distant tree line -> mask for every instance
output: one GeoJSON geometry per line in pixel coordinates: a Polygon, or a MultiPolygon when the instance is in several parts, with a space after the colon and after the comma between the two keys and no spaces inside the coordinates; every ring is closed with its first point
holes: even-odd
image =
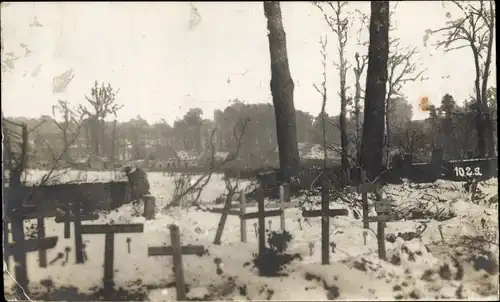
{"type": "MultiPolygon", "coordinates": [[[[236,99],[223,110],[214,110],[214,119],[203,118],[201,108],[191,108],[183,117],[171,125],[164,121],[150,123],[139,116],[126,122],[101,121],[99,127],[99,156],[110,158],[136,160],[149,158],[163,160],[174,157],[174,151],[185,151],[192,154],[200,155],[211,147],[211,139],[216,152],[232,152],[235,143],[234,130],[240,120],[249,119],[238,158],[242,166],[249,168],[257,168],[270,165],[274,166],[278,163],[276,125],[273,104],[246,104],[236,99]]],[[[392,151],[411,153],[418,159],[427,161],[432,149],[442,148],[447,159],[465,158],[470,150],[477,154],[477,136],[474,132],[474,101],[467,101],[461,106],[457,104],[452,95],[447,94],[442,97],[440,106],[428,106],[429,116],[426,120],[412,120],[412,106],[405,98],[397,98],[389,100],[390,139],[392,151]]],[[[90,134],[93,123],[82,117],[81,128],[76,138],[69,142],[68,135],[63,136],[61,126],[64,122],[55,120],[52,116],[42,116],[36,119],[29,119],[20,117],[9,119],[18,122],[26,123],[30,132],[30,153],[34,154],[33,160],[51,160],[56,151],[66,149],[67,156],[74,160],[87,155],[96,153],[95,141],[90,134]]],[[[315,116],[297,109],[295,114],[297,129],[297,140],[300,145],[299,149],[323,144],[321,120],[321,114],[315,116]]],[[[325,114],[327,145],[340,150],[341,136],[339,125],[339,116],[325,114]]],[[[353,113],[348,115],[346,123],[348,140],[352,143],[357,140],[355,117],[353,113]]],[[[488,91],[488,102],[492,117],[495,122],[495,135],[497,118],[496,105],[496,88],[491,87],[488,91]]],[[[80,119],[68,120],[66,133],[76,131],[80,119]]],[[[355,148],[348,152],[355,157],[355,148]]]]}

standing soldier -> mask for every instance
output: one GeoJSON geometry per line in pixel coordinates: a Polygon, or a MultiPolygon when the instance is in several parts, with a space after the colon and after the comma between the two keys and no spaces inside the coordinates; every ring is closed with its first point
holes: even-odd
{"type": "Polygon", "coordinates": [[[149,182],[147,178],[147,173],[140,168],[130,167],[125,167],[124,171],[129,181],[130,191],[132,200],[136,200],[150,194],[150,186],[149,182]]]}

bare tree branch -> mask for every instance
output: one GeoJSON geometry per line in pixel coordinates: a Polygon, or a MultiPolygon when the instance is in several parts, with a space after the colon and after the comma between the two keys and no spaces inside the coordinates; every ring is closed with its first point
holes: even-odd
{"type": "MultiPolygon", "coordinates": [[[[491,60],[493,44],[493,37],[495,30],[495,23],[494,1],[485,1],[484,0],[471,2],[451,1],[460,13],[460,17],[447,21],[444,27],[434,30],[427,30],[425,40],[432,34],[440,34],[444,37],[444,41],[438,41],[433,45],[437,48],[442,48],[446,52],[464,48],[470,48],[472,52],[475,68],[475,79],[474,83],[475,97],[477,105],[475,108],[476,113],[476,128],[478,139],[479,156],[494,156],[495,152],[493,128],[491,119],[491,115],[487,109],[487,88],[489,76],[491,72],[491,60]]],[[[447,17],[451,18],[451,14],[447,12],[447,17]]]]}
{"type": "Polygon", "coordinates": [[[192,201],[191,199],[190,204],[197,204],[204,189],[209,182],[214,172],[215,172],[231,161],[236,159],[240,151],[242,144],[242,139],[248,124],[250,118],[246,118],[239,121],[233,129],[233,135],[236,143],[235,150],[220,162],[217,161],[215,156],[216,152],[214,136],[216,129],[213,129],[210,136],[210,150],[211,152],[210,157],[207,162],[209,168],[208,172],[199,177],[193,182],[189,175],[183,174],[178,177],[174,180],[176,186],[173,193],[172,200],[164,209],[166,210],[179,205],[184,198],[190,195],[194,195],[192,201]]]}

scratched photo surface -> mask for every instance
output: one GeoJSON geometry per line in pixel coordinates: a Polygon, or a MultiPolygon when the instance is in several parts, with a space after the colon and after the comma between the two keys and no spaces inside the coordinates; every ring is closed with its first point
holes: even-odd
{"type": "Polygon", "coordinates": [[[5,298],[11,300],[73,301],[306,300],[498,299],[498,188],[495,5],[494,1],[343,2],[267,2],[1,3],[1,68],[3,195],[3,266],[5,298]]]}

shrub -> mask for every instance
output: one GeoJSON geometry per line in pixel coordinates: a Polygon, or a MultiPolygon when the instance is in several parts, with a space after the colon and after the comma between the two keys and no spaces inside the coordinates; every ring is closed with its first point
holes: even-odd
{"type": "Polygon", "coordinates": [[[266,247],[262,254],[253,254],[253,265],[259,269],[261,276],[282,276],[287,274],[282,273],[284,266],[295,259],[301,259],[300,254],[289,254],[285,253],[286,250],[293,237],[288,231],[273,231],[268,233],[268,240],[269,247],[266,247]]]}

